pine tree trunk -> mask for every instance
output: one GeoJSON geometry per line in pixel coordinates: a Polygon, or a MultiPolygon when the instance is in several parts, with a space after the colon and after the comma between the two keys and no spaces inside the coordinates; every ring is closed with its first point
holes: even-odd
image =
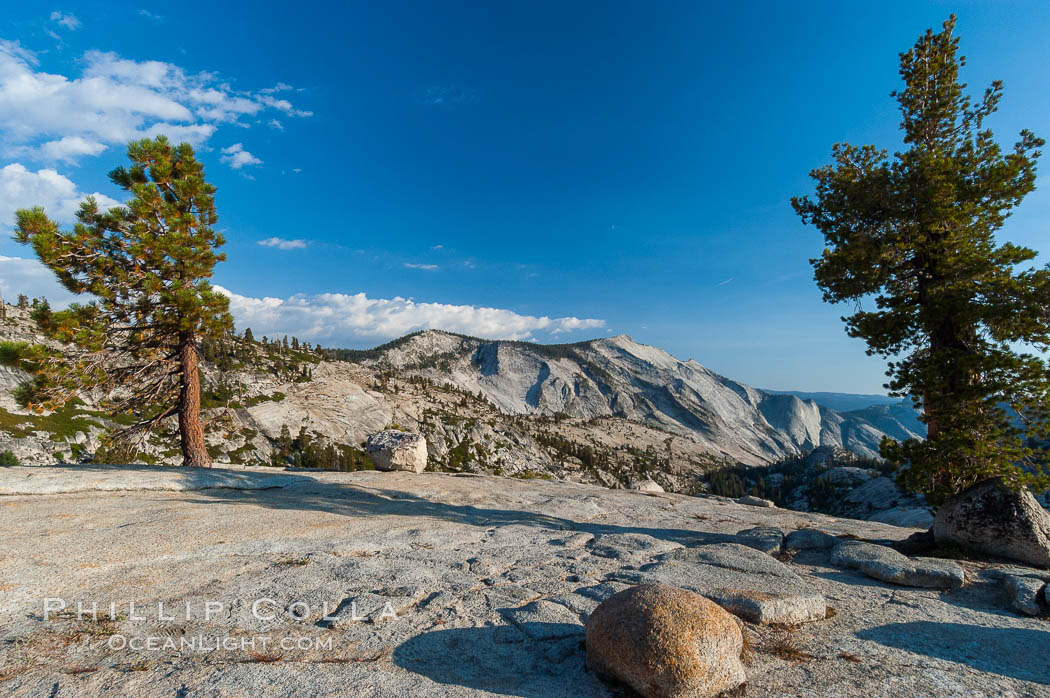
{"type": "Polygon", "coordinates": [[[179,396],[178,411],[181,449],[184,457],[183,466],[211,468],[211,459],[207,451],[203,427],[200,416],[200,387],[197,350],[192,335],[184,335],[180,342],[179,356],[181,367],[181,388],[179,396]]]}

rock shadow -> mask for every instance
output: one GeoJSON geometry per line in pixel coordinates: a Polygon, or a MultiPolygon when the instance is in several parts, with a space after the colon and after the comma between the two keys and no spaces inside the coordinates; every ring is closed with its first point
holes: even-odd
{"type": "Polygon", "coordinates": [[[1026,628],[1007,628],[927,621],[914,621],[884,625],[857,631],[857,637],[911,653],[963,664],[978,670],[1024,681],[1050,684],[1050,655],[1043,651],[1049,634],[1045,631],[1026,628]]]}
{"type": "Polygon", "coordinates": [[[581,689],[588,695],[605,695],[601,682],[588,672],[583,671],[584,652],[581,645],[580,626],[554,623],[524,623],[519,626],[502,626],[444,629],[427,632],[413,637],[396,647],[391,658],[395,665],[442,685],[479,690],[501,695],[532,697],[559,695],[581,695],[581,689]],[[529,638],[528,633],[558,637],[550,640],[538,641],[529,638]]]}

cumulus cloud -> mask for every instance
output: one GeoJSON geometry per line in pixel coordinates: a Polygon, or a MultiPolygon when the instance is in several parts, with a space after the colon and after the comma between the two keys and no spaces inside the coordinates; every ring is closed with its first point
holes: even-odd
{"type": "Polygon", "coordinates": [[[39,71],[36,56],[16,42],[0,40],[0,146],[7,155],[22,155],[47,160],[71,161],[80,156],[98,154],[104,146],[126,143],[132,139],[163,134],[177,142],[185,140],[197,146],[206,142],[222,123],[246,126],[275,113],[287,117],[307,117],[311,112],[297,108],[286,99],[275,98],[270,90],[253,92],[237,90],[213,72],[190,73],[173,64],[160,61],[136,61],[123,58],[114,52],[87,51],[79,62],[82,75],[73,77],[39,71]]]}
{"type": "Polygon", "coordinates": [[[409,269],[414,269],[430,271],[435,271],[439,269],[439,266],[435,264],[409,263],[405,262],[403,266],[409,269]]]}
{"type": "Polygon", "coordinates": [[[552,335],[604,327],[605,321],[598,319],[523,315],[506,309],[416,301],[400,297],[389,299],[368,298],[365,293],[351,294],[330,293],[311,295],[298,294],[285,299],[270,297],[257,298],[239,295],[217,285],[216,289],[229,297],[231,310],[239,327],[251,327],[256,336],[294,335],[312,341],[344,346],[394,338],[420,329],[440,329],[494,339],[535,339],[537,332],[552,335]]]}
{"type": "Polygon", "coordinates": [[[75,162],[79,157],[97,155],[105,150],[107,146],[97,141],[83,138],[79,136],[67,136],[60,139],[46,142],[40,145],[38,149],[40,157],[49,161],[58,161],[70,163],[75,162]]]}
{"type": "Polygon", "coordinates": [[[244,149],[242,143],[237,143],[221,150],[222,154],[220,160],[234,169],[240,169],[245,166],[257,166],[262,164],[262,160],[258,158],[251,153],[244,149]]]}
{"type": "MultiPolygon", "coordinates": [[[[70,223],[74,218],[75,212],[87,194],[79,191],[73,181],[52,169],[41,169],[35,172],[18,163],[12,163],[0,169],[0,230],[14,224],[14,214],[17,209],[41,205],[49,216],[61,223],[70,223]]],[[[95,197],[102,208],[117,206],[121,203],[103,194],[95,193],[95,197]]]]}
{"type": "Polygon", "coordinates": [[[284,239],[275,236],[267,239],[259,240],[257,244],[267,247],[275,247],[282,250],[299,249],[303,249],[307,247],[307,241],[300,239],[284,239]]]}
{"type": "Polygon", "coordinates": [[[74,31],[80,27],[81,23],[77,17],[71,13],[64,13],[60,11],[53,11],[50,15],[50,20],[71,31],[74,31]]]}

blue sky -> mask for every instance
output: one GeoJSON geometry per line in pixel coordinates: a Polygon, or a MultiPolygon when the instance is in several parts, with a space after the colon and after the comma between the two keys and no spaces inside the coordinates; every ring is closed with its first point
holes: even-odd
{"type": "MultiPolygon", "coordinates": [[[[969,64],[963,76],[976,92],[997,77],[1005,82],[1006,96],[991,125],[1005,144],[1024,126],[1050,137],[1049,2],[908,2],[605,3],[146,3],[9,3],[0,22],[0,225],[9,229],[14,208],[38,203],[65,221],[84,193],[119,198],[104,174],[123,160],[122,144],[138,135],[164,132],[193,141],[213,183],[229,261],[218,267],[214,281],[231,292],[238,324],[341,346],[369,346],[419,327],[434,326],[481,335],[568,341],[624,333],[753,385],[778,389],[881,392],[883,364],[844,334],[839,317],[850,308],[823,305],[807,260],[823,248],[818,232],[802,226],[789,207],[789,197],[812,190],[807,171],[824,163],[837,140],[897,147],[897,54],[954,11],[969,64]]],[[[0,241],[0,291],[61,294],[6,234],[0,241]]],[[[1050,186],[1043,185],[1005,227],[1004,238],[1046,249],[1050,186]]]]}

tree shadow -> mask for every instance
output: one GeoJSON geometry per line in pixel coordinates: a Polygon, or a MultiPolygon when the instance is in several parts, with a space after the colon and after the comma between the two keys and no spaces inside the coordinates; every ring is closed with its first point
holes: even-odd
{"type": "Polygon", "coordinates": [[[630,533],[643,534],[658,539],[692,546],[720,542],[739,542],[735,535],[699,531],[688,529],[658,528],[579,521],[570,518],[529,511],[447,503],[398,490],[376,488],[345,483],[310,481],[303,486],[245,490],[221,486],[198,490],[194,493],[226,504],[255,506],[281,510],[315,511],[350,517],[371,518],[387,516],[437,520],[485,528],[520,525],[558,532],[581,532],[601,535],[630,533]]]}
{"type": "Polygon", "coordinates": [[[1050,684],[1050,656],[1043,651],[1048,637],[1048,632],[1026,628],[997,628],[965,624],[924,621],[889,624],[858,631],[856,637],[912,653],[959,663],[981,671],[1021,680],[1050,684]]]}
{"type": "Polygon", "coordinates": [[[412,637],[394,649],[392,660],[397,666],[442,685],[473,689],[503,695],[530,697],[558,695],[608,695],[601,681],[583,670],[584,653],[580,626],[554,623],[524,623],[519,626],[501,626],[445,629],[428,632],[412,637]],[[538,641],[528,639],[530,633],[540,636],[551,636],[550,640],[538,641]]]}

